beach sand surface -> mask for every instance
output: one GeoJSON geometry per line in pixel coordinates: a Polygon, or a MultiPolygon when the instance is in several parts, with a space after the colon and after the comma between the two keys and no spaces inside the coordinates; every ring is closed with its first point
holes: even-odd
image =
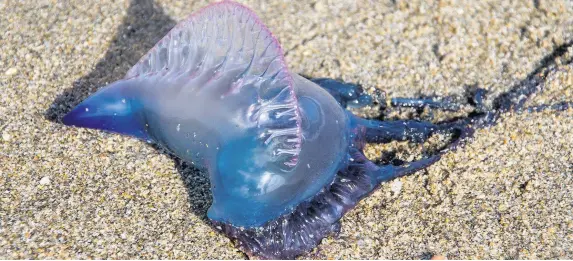
{"type": "MultiPolygon", "coordinates": [[[[92,130],[62,126],[60,119],[73,106],[105,84],[122,78],[130,67],[179,21],[209,3],[205,1],[158,0],[122,1],[5,1],[0,2],[0,235],[0,258],[19,259],[73,258],[122,259],[246,259],[230,240],[210,227],[205,215],[211,200],[207,178],[193,168],[143,142],[134,139],[92,130]]],[[[256,12],[283,45],[291,71],[310,77],[330,77],[361,84],[369,93],[380,88],[390,97],[448,96],[464,96],[470,87],[488,89],[488,102],[539,74],[545,78],[545,90],[531,98],[527,105],[549,104],[573,100],[573,3],[567,0],[476,1],[472,0],[305,1],[240,1],[256,12]]],[[[338,237],[328,237],[312,252],[301,258],[364,259],[419,259],[438,254],[457,259],[542,259],[573,258],[573,111],[505,114],[498,125],[478,131],[465,147],[447,154],[438,163],[413,175],[384,184],[342,219],[342,228],[338,237]]],[[[368,157],[377,158],[384,152],[384,146],[369,146],[368,157]]],[[[364,116],[374,116],[379,110],[372,108],[360,112],[364,116]]]]}

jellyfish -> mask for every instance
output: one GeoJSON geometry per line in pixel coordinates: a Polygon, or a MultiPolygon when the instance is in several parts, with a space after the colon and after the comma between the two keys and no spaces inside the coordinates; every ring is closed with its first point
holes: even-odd
{"type": "MultiPolygon", "coordinates": [[[[234,239],[241,250],[256,257],[289,259],[311,250],[325,237],[339,230],[341,217],[383,182],[413,173],[436,162],[444,152],[454,148],[473,133],[474,126],[492,124],[498,114],[485,112],[479,117],[440,124],[417,120],[374,120],[357,117],[346,108],[372,105],[377,100],[357,86],[332,79],[308,79],[290,71],[285,61],[280,44],[269,30],[251,10],[237,3],[225,1],[205,7],[178,24],[128,71],[125,77],[102,88],[82,102],[61,119],[65,125],[102,130],[134,137],[157,145],[199,168],[209,177],[213,199],[206,215],[214,228],[234,239]],[[432,154],[413,161],[399,164],[376,164],[366,158],[363,152],[365,144],[395,141],[423,142],[438,132],[454,137],[446,147],[432,154]]],[[[450,110],[458,109],[452,102],[431,99],[394,98],[392,106],[413,107],[426,106],[450,110]]],[[[480,104],[481,94],[474,99],[480,104]]]]}

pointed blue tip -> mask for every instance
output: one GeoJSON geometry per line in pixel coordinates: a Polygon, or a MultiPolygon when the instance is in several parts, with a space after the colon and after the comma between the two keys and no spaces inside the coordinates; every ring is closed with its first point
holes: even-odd
{"type": "Polygon", "coordinates": [[[136,97],[127,90],[125,81],[120,81],[111,84],[103,88],[82,102],[62,118],[63,124],[70,126],[103,130],[135,137],[149,141],[150,138],[147,132],[141,104],[137,101],[136,97]]]}
{"type": "Polygon", "coordinates": [[[74,126],[81,127],[89,128],[91,127],[85,125],[90,123],[89,121],[87,122],[82,121],[82,119],[85,115],[86,109],[89,111],[89,107],[81,106],[84,104],[79,104],[81,105],[76,106],[73,110],[66,114],[62,119],[62,123],[68,126],[74,126]]]}

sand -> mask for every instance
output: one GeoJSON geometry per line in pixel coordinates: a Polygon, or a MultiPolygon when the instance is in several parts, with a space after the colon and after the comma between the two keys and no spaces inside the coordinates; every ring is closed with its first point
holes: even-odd
{"type": "MultiPolygon", "coordinates": [[[[210,202],[208,180],[194,169],[140,141],[98,131],[65,127],[59,120],[71,107],[105,84],[121,78],[134,63],[178,21],[207,3],[203,1],[158,0],[120,1],[7,1],[0,3],[0,258],[130,258],[241,259],[246,257],[233,246],[232,242],[209,227],[205,215],[210,202]]],[[[566,0],[476,1],[472,0],[412,1],[330,1],[289,3],[284,0],[242,2],[257,13],[283,44],[291,71],[312,77],[331,77],[362,84],[370,93],[377,87],[389,96],[462,95],[472,86],[488,89],[490,100],[518,85],[529,76],[549,71],[544,92],[532,98],[528,105],[573,101],[573,3],[566,0]]],[[[524,259],[537,258],[573,258],[573,111],[505,115],[498,126],[478,131],[465,148],[449,153],[435,165],[414,175],[387,183],[343,218],[340,236],[325,239],[317,249],[302,258],[414,259],[439,254],[452,258],[524,259]]],[[[372,146],[368,156],[377,158],[382,152],[380,146],[372,146]]],[[[375,114],[378,110],[372,108],[362,114],[375,114]]]]}

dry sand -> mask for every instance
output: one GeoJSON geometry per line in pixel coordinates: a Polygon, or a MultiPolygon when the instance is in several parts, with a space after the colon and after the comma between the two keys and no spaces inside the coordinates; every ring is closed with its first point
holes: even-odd
{"type": "MultiPolygon", "coordinates": [[[[210,203],[207,180],[193,169],[137,140],[96,131],[65,127],[58,121],[69,108],[106,83],[122,78],[130,66],[178,21],[207,3],[203,1],[16,1],[0,1],[0,258],[245,258],[225,236],[215,233],[206,222],[205,213],[210,203]]],[[[243,2],[258,13],[282,43],[292,71],[314,77],[332,77],[362,84],[371,92],[375,87],[386,91],[389,96],[462,95],[470,85],[488,89],[492,97],[511,89],[531,74],[541,73],[546,65],[554,64],[558,70],[549,73],[545,92],[534,97],[528,104],[539,104],[573,100],[573,3],[567,0],[478,1],[471,0],[413,1],[322,1],[317,3],[255,0],[243,2]]],[[[455,258],[573,258],[573,111],[569,111],[506,115],[500,125],[479,131],[466,147],[446,155],[440,162],[424,171],[386,184],[344,217],[340,237],[326,239],[308,258],[426,258],[435,253],[455,258]]],[[[369,153],[372,158],[381,153],[374,145],[369,153]]]]}

